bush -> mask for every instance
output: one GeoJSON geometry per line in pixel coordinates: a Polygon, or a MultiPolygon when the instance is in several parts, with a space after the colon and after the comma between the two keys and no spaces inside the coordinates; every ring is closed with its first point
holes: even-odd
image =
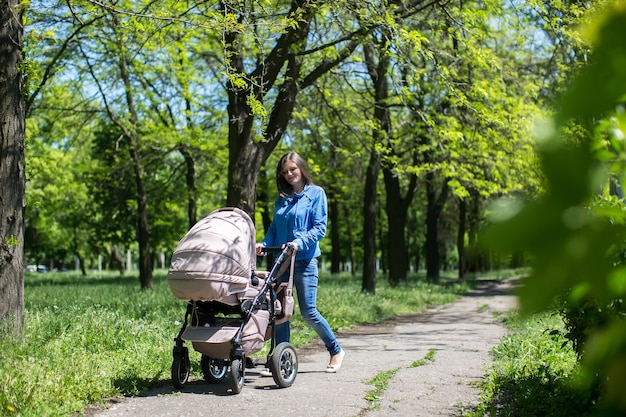
{"type": "Polygon", "coordinates": [[[592,298],[587,297],[579,301],[574,301],[569,293],[561,299],[559,311],[563,318],[565,329],[564,335],[566,339],[570,341],[580,360],[584,356],[586,342],[595,331],[604,329],[610,323],[617,318],[623,318],[626,313],[626,307],[621,299],[612,300],[608,303],[600,303],[592,298]]]}
{"type": "Polygon", "coordinates": [[[579,385],[579,368],[576,354],[564,336],[564,325],[558,313],[545,312],[524,318],[515,313],[509,314],[506,321],[508,327],[512,330],[493,351],[495,361],[483,383],[482,403],[469,415],[474,417],[495,416],[503,417],[514,416],[540,416],[563,417],[592,415],[596,402],[591,394],[579,385]]]}

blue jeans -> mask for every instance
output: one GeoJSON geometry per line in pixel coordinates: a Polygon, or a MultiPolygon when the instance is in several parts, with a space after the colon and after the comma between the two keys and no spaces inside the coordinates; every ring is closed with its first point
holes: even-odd
{"type": "MultiPolygon", "coordinates": [[[[318,262],[316,257],[311,259],[296,260],[293,280],[295,287],[301,315],[307,324],[313,328],[322,340],[331,356],[338,354],[342,350],[335,336],[328,323],[316,308],[316,301],[318,282],[318,262]]],[[[276,326],[276,344],[290,341],[290,323],[287,321],[276,326]]],[[[281,282],[288,279],[288,270],[283,276],[279,277],[278,281],[281,282]]]]}

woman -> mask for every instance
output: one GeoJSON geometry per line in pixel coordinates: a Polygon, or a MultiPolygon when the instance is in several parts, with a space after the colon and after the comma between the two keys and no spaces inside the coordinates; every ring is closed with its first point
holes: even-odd
{"type": "MultiPolygon", "coordinates": [[[[256,252],[259,256],[263,255],[262,248],[266,246],[283,246],[290,242],[296,250],[294,274],[293,278],[301,313],[305,322],[315,330],[324,343],[330,355],[330,360],[325,372],[334,373],[340,369],[345,353],[339,344],[328,323],[316,308],[316,300],[318,277],[318,258],[321,253],[318,241],[326,234],[327,214],[327,200],[325,192],[321,187],[314,185],[303,158],[295,152],[289,152],[281,157],[276,170],[276,181],[279,194],[275,201],[274,217],[263,241],[256,244],[256,252]]],[[[288,321],[276,326],[276,344],[290,341],[290,325],[288,321]]]]}

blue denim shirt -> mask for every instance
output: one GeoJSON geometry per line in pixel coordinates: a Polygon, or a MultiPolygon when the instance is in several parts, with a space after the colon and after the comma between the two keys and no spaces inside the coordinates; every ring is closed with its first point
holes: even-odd
{"type": "Polygon", "coordinates": [[[324,189],[318,186],[307,184],[302,192],[291,197],[277,197],[275,203],[274,216],[266,235],[262,242],[263,246],[281,246],[293,240],[298,246],[298,251],[295,259],[310,259],[321,254],[319,242],[325,235],[327,224],[327,199],[324,189]]]}

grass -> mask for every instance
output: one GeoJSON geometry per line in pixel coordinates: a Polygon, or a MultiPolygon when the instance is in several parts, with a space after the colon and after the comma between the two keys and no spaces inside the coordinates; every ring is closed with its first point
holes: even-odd
{"type": "Polygon", "coordinates": [[[373,385],[375,388],[371,390],[366,394],[365,398],[368,402],[369,406],[369,410],[380,410],[380,396],[384,393],[388,386],[389,382],[393,377],[401,368],[397,368],[389,370],[378,373],[375,377],[365,383],[369,385],[373,385]]]}
{"type": "Polygon", "coordinates": [[[409,367],[409,368],[413,368],[421,366],[423,366],[429,363],[434,362],[435,358],[435,353],[437,352],[433,349],[431,349],[425,356],[424,358],[413,362],[409,367]]]}
{"type": "MultiPolygon", "coordinates": [[[[373,390],[369,390],[364,399],[368,402],[368,411],[380,410],[380,402],[381,396],[387,389],[390,381],[401,368],[399,367],[378,373],[375,377],[367,381],[366,384],[375,386],[373,390]]],[[[422,359],[415,361],[406,368],[413,368],[425,365],[429,363],[434,362],[436,351],[432,348],[422,359]]]]}
{"type": "Polygon", "coordinates": [[[494,361],[485,380],[482,384],[482,399],[477,409],[463,415],[467,417],[497,416],[502,417],[517,416],[549,416],[553,417],[590,416],[593,412],[588,393],[578,384],[578,367],[575,352],[562,336],[563,322],[557,314],[547,312],[524,318],[513,312],[504,316],[504,322],[511,331],[493,351],[494,361]]]}
{"type": "MultiPolygon", "coordinates": [[[[112,273],[85,277],[72,273],[25,274],[25,328],[23,340],[0,338],[0,416],[64,416],[81,414],[87,405],[104,403],[112,397],[139,394],[150,387],[170,383],[173,341],[179,330],[184,316],[185,302],[173,297],[167,284],[165,271],[155,271],[153,291],[140,291],[137,274],[121,277],[112,273]]],[[[376,295],[362,294],[360,278],[345,274],[337,275],[321,274],[318,295],[318,307],[335,330],[347,329],[361,324],[378,322],[397,315],[421,312],[433,305],[452,302],[470,287],[444,276],[440,285],[428,284],[418,277],[412,277],[407,285],[391,289],[383,278],[378,279],[376,295]]],[[[316,337],[297,312],[292,320],[292,343],[296,348],[309,342],[316,337]]],[[[191,350],[192,378],[201,378],[200,354],[191,350]]]]}

